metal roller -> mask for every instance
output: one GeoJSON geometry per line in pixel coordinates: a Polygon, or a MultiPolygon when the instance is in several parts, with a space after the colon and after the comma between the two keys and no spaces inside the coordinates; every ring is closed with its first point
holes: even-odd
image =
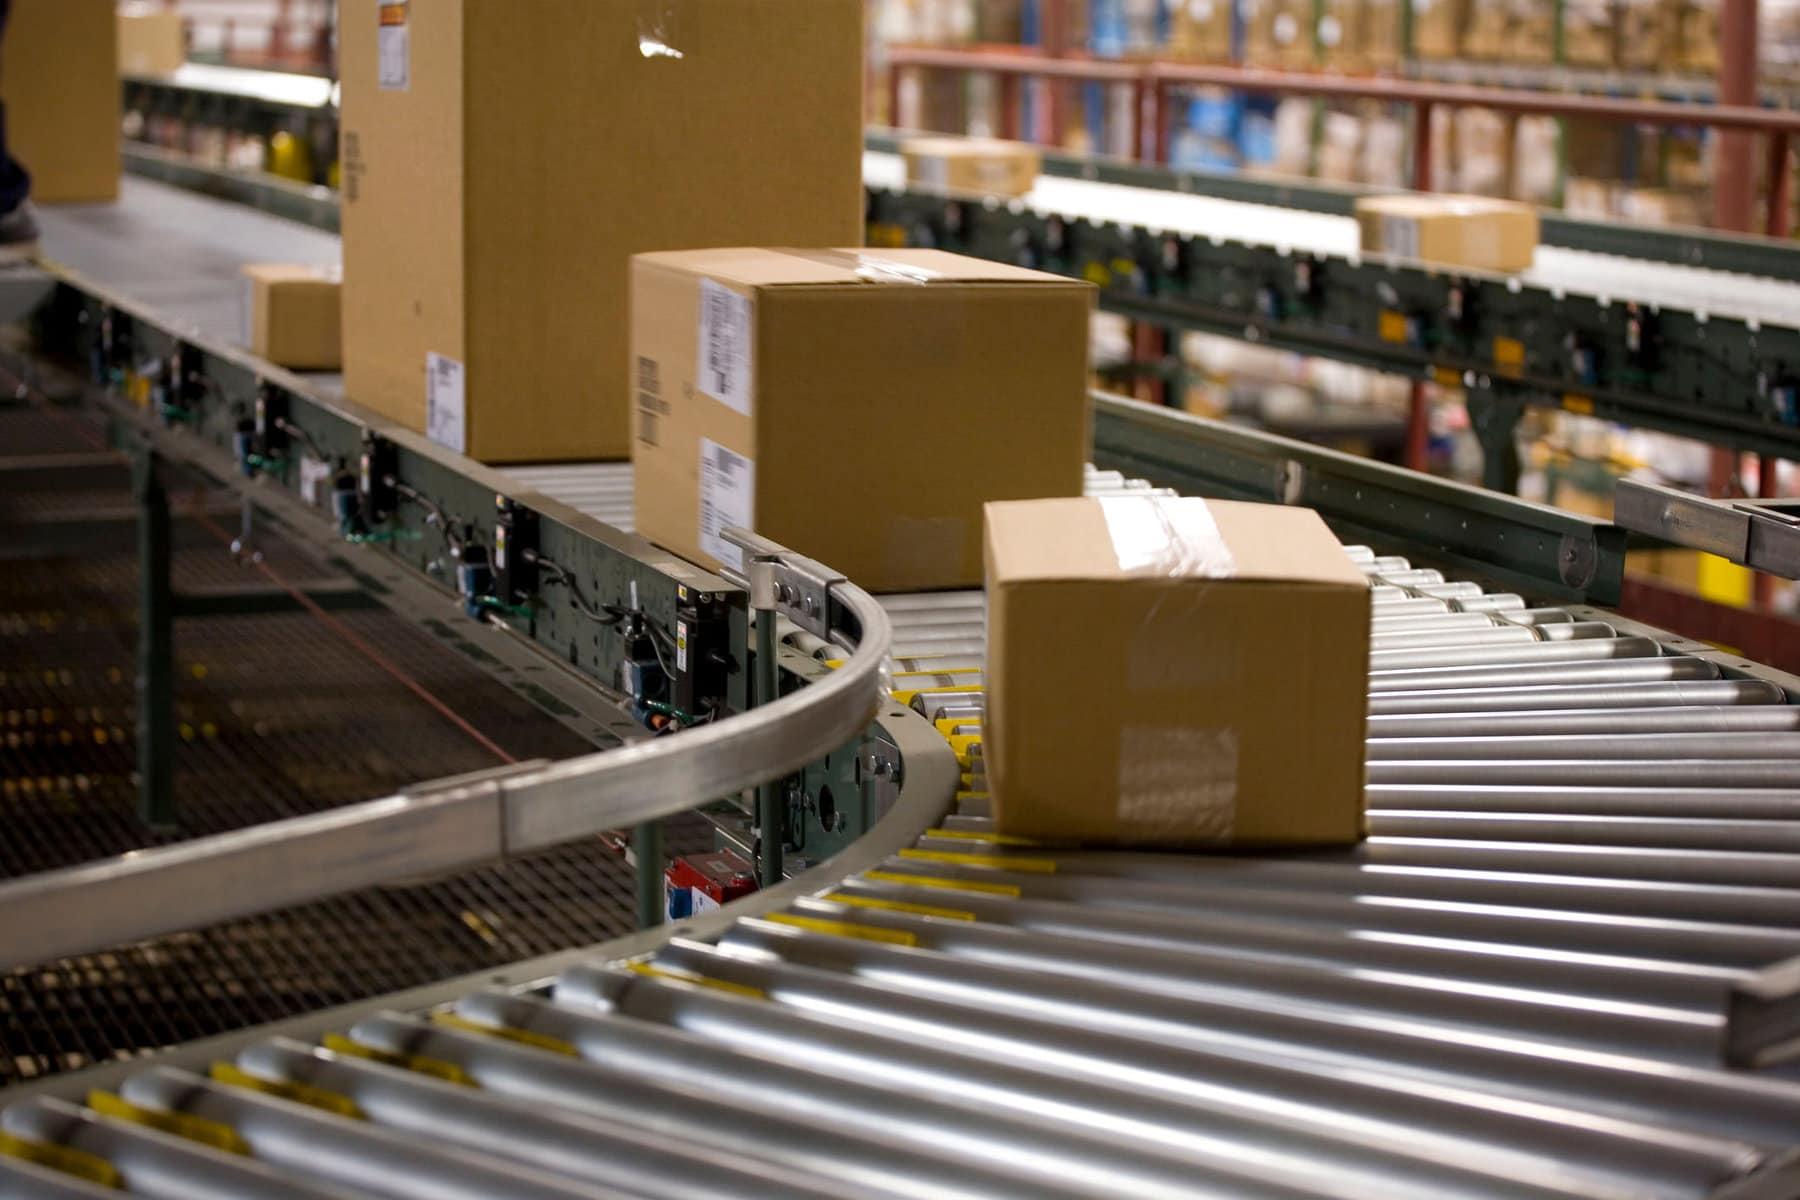
{"type": "Polygon", "coordinates": [[[1728,812],[1733,819],[1791,820],[1800,815],[1800,790],[1550,785],[1494,785],[1446,787],[1440,784],[1372,783],[1365,791],[1369,808],[1511,813],[1565,813],[1700,818],[1728,812]]]}
{"type": "Polygon", "coordinates": [[[1792,786],[1800,787],[1800,732],[1787,734],[1759,732],[1690,731],[1691,709],[1664,710],[1685,720],[1679,732],[1673,730],[1650,733],[1627,732],[1634,725],[1621,720],[1619,731],[1600,734],[1573,733],[1532,736],[1516,730],[1506,735],[1391,738],[1371,735],[1366,745],[1369,760],[1467,759],[1471,760],[1550,759],[1732,759],[1794,760],[1792,786]]]}
{"type": "Polygon", "coordinates": [[[1555,608],[1537,608],[1533,609],[1508,610],[1502,614],[1507,620],[1522,624],[1541,626],[1572,623],[1574,619],[1566,610],[1555,608]]]}
{"type": "Polygon", "coordinates": [[[1708,660],[1683,656],[1651,656],[1581,661],[1580,650],[1593,645],[1608,647],[1609,643],[1575,643],[1486,650],[1485,657],[1496,658],[1510,651],[1523,659],[1511,664],[1489,662],[1470,666],[1416,666],[1400,669],[1389,663],[1372,672],[1369,682],[1372,702],[1380,702],[1382,693],[1422,690],[1492,688],[1494,697],[1500,688],[1708,680],[1720,678],[1719,668],[1708,660]]]}
{"type": "Polygon", "coordinates": [[[1431,783],[1446,786],[1518,785],[1687,788],[1691,789],[1752,788],[1779,790],[1792,797],[1800,794],[1800,764],[1791,759],[1750,759],[1725,755],[1719,760],[1646,756],[1635,758],[1597,759],[1564,758],[1474,759],[1445,758],[1411,761],[1375,761],[1367,765],[1367,778],[1370,783],[1431,783]]]}
{"type": "Polygon", "coordinates": [[[1793,923],[1793,889],[1800,889],[1800,854],[1708,848],[1609,845],[1596,839],[1597,829],[1552,823],[1540,831],[1547,835],[1579,834],[1589,839],[1587,844],[1565,841],[1509,841],[1480,839],[1468,825],[1456,830],[1466,836],[1453,838],[1451,827],[1440,822],[1429,836],[1392,834],[1373,836],[1356,851],[1360,860],[1371,865],[1580,876],[1670,884],[1732,885],[1772,891],[1786,910],[1778,921],[1793,923]]]}
{"type": "Polygon", "coordinates": [[[1444,612],[1416,615],[1385,616],[1375,615],[1371,622],[1371,633],[1377,635],[1412,629],[1482,629],[1495,627],[1496,623],[1493,618],[1481,613],[1444,612]]]}
{"type": "MultiPolygon", "coordinates": [[[[1603,735],[1614,736],[1648,735],[1705,736],[1711,746],[1718,735],[1800,733],[1800,706],[1746,703],[1728,707],[1693,707],[1681,705],[1642,708],[1546,709],[1542,710],[1371,715],[1368,721],[1371,756],[1379,740],[1387,750],[1394,742],[1417,744],[1441,738],[1473,739],[1497,749],[1487,757],[1499,757],[1498,745],[1534,735],[1558,737],[1603,735]]],[[[1421,745],[1415,758],[1433,753],[1421,745]]]]}
{"type": "Polygon", "coordinates": [[[1762,854],[1767,858],[1800,861],[1800,822],[1773,819],[1594,815],[1577,813],[1519,813],[1476,811],[1435,811],[1369,809],[1366,823],[1372,837],[1576,843],[1597,847],[1650,847],[1667,852],[1723,850],[1762,854]]]}
{"type": "Polygon", "coordinates": [[[0,1198],[7,1200],[106,1200],[117,1197],[118,1191],[112,1187],[86,1181],[69,1173],[48,1167],[39,1166],[25,1159],[0,1155],[0,1198]]]}
{"type": "Polygon", "coordinates": [[[503,1195],[528,1200],[561,1200],[580,1196],[592,1200],[623,1200],[629,1193],[601,1185],[578,1183],[484,1153],[449,1147],[435,1139],[419,1140],[354,1119],[240,1087],[230,1087],[191,1073],[165,1067],[150,1067],[130,1077],[121,1090],[128,1101],[152,1109],[189,1114],[233,1128],[249,1144],[256,1158],[268,1164],[361,1191],[408,1200],[475,1200],[503,1195]]]}
{"type": "Polygon", "coordinates": [[[1420,628],[1372,633],[1369,643],[1372,652],[1412,650],[1440,647],[1478,647],[1531,644],[1540,640],[1533,630],[1520,626],[1497,626],[1490,623],[1484,628],[1452,628],[1444,629],[1420,628]]]}
{"type": "MultiPolygon", "coordinates": [[[[1515,686],[1502,681],[1522,673],[1506,673],[1453,681],[1440,688],[1441,676],[1418,677],[1419,691],[1395,687],[1370,696],[1370,715],[1413,715],[1584,710],[1725,705],[1780,705],[1781,689],[1763,681],[1719,679],[1717,668],[1701,659],[1664,657],[1586,668],[1588,674],[1618,671],[1624,678],[1515,686]]],[[[1371,679],[1371,693],[1381,691],[1371,679]]]]}
{"type": "Polygon", "coordinates": [[[777,1195],[804,1200],[835,1200],[842,1192],[829,1178],[732,1155],[670,1130],[648,1139],[643,1130],[618,1126],[598,1118],[537,1105],[278,1037],[249,1047],[238,1057],[239,1066],[257,1077],[318,1087],[350,1098],[368,1121],[432,1141],[441,1140],[476,1152],[524,1161],[565,1175],[613,1186],[635,1195],[750,1197],[777,1195]]]}
{"type": "Polygon", "coordinates": [[[1541,644],[1532,638],[1531,644],[1512,646],[1473,646],[1466,649],[1450,648],[1371,650],[1370,671],[1376,673],[1440,667],[1478,667],[1520,664],[1574,663],[1579,661],[1657,658],[1662,649],[1653,639],[1636,637],[1541,644]]]}

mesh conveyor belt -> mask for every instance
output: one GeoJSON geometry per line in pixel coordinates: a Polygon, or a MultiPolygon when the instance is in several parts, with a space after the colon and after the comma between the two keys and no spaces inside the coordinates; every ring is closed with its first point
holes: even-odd
{"type": "MultiPolygon", "coordinates": [[[[642,960],[569,969],[546,992],[475,992],[440,1014],[383,1013],[352,1023],[328,1048],[277,1038],[251,1043],[217,1080],[159,1067],[128,1078],[124,1099],[230,1128],[282,1182],[236,1177],[231,1195],[532,1196],[835,1196],[1704,1197],[1767,1166],[1800,1142],[1800,1070],[1722,1066],[1725,991],[1756,969],[1800,953],[1800,712],[1778,688],[1601,628],[1569,641],[1451,636],[1591,624],[1353,548],[1375,588],[1374,627],[1407,655],[1371,672],[1372,838],[1356,850],[1261,856],[1155,854],[1013,845],[990,833],[978,741],[956,740],[969,778],[941,825],[871,870],[763,917],[738,919],[715,944],[676,939],[642,960]]],[[[897,668],[949,674],[969,686],[914,697],[953,736],[979,733],[984,609],[978,592],[887,597],[898,631],[897,668]]],[[[150,1194],[183,1195],[184,1171],[247,1170],[245,1162],[48,1099],[10,1106],[6,1130],[103,1154],[134,1178],[134,1156],[160,1154],[150,1194]]],[[[1113,474],[1090,472],[1089,491],[1142,490],[1113,474]]]]}

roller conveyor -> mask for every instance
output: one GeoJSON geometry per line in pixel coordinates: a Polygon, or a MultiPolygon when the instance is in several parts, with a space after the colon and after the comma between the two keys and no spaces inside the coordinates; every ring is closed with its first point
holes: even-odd
{"type": "MultiPolygon", "coordinates": [[[[1800,712],[1772,682],[1725,677],[1711,660],[1668,654],[1653,638],[1608,625],[1574,641],[1545,640],[1548,630],[1597,624],[1592,614],[1555,610],[1566,622],[1353,547],[1372,579],[1375,629],[1401,649],[1371,660],[1370,841],[1352,850],[1277,856],[1148,854],[1013,844],[990,831],[979,746],[985,609],[979,592],[889,597],[898,695],[907,680],[952,679],[910,699],[926,715],[958,706],[940,725],[962,756],[966,782],[951,810],[880,862],[697,940],[678,936],[645,954],[578,967],[523,993],[478,990],[439,1010],[349,1017],[328,1043],[253,1037],[213,1079],[167,1066],[130,1073],[118,1089],[128,1104],[233,1131],[285,1186],[236,1194],[495,1195],[615,1195],[1264,1196],[1709,1196],[1743,1180],[1768,1180],[1800,1138],[1800,1073],[1743,1042],[1726,1005],[1760,970],[1800,954],[1800,712]]],[[[3,1122],[17,1136],[130,1123],[38,1099],[11,1106],[3,1122]]],[[[586,469],[549,469],[530,482],[575,502],[586,469]]],[[[788,646],[824,659],[840,653],[790,628],[788,646]]],[[[1123,491],[1127,481],[1090,471],[1090,493],[1123,491]]]]}
{"type": "MultiPolygon", "coordinates": [[[[1288,854],[1156,854],[1015,844],[993,835],[980,763],[985,606],[979,593],[889,597],[898,693],[951,737],[966,783],[925,821],[877,826],[853,872],[803,877],[750,917],[731,914],[565,964],[521,992],[463,983],[456,999],[331,1014],[318,1029],[245,1035],[97,1077],[0,1097],[0,1127],[35,1158],[0,1157],[0,1197],[118,1194],[55,1165],[113,1171],[130,1194],[178,1197],[771,1196],[1772,1197],[1800,1195],[1789,1157],[1800,1143],[1800,1073],[1764,1024],[1741,1019],[1771,965],[1800,957],[1799,710],[1775,682],[1738,676],[1590,611],[1549,608],[1355,546],[1372,588],[1371,839],[1355,849],[1288,854]]],[[[630,525],[628,467],[510,469],[513,478],[620,527],[630,525]]],[[[842,648],[784,629],[792,653],[834,662],[842,648]]],[[[1090,492],[1143,491],[1145,485],[1096,470],[1090,492]]]]}

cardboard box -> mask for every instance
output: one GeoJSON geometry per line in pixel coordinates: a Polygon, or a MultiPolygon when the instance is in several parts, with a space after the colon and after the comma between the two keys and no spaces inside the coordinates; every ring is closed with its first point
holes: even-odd
{"type": "Polygon", "coordinates": [[[495,462],[619,458],[629,455],[632,391],[627,382],[629,256],[637,251],[738,244],[846,245],[862,240],[862,4],[857,0],[670,0],[646,7],[633,0],[540,0],[528,6],[472,0],[409,3],[345,0],[340,7],[345,386],[354,400],[478,459],[495,462]]]}
{"type": "Polygon", "coordinates": [[[1516,272],[1531,267],[1540,232],[1537,211],[1524,203],[1475,196],[1399,193],[1358,198],[1354,206],[1364,253],[1389,254],[1445,266],[1500,272],[1516,272]]]}
{"type": "Polygon", "coordinates": [[[154,76],[172,74],[186,62],[186,44],[184,22],[179,10],[132,3],[118,10],[118,62],[120,71],[125,75],[154,76]]]}
{"type": "Polygon", "coordinates": [[[1025,195],[1034,187],[1041,168],[1041,152],[1035,147],[1017,142],[980,138],[935,137],[909,139],[901,144],[909,184],[933,190],[1009,198],[1025,195]]]}
{"type": "Polygon", "coordinates": [[[1186,0],[1171,7],[1170,54],[1175,57],[1212,61],[1222,61],[1229,58],[1231,51],[1232,5],[1229,0],[1186,0]]]}
{"type": "Polygon", "coordinates": [[[337,371],[341,366],[341,268],[284,264],[253,264],[245,266],[247,327],[245,341],[257,356],[282,367],[298,370],[337,371]]]}
{"type": "Polygon", "coordinates": [[[639,533],[704,566],[737,565],[741,556],[717,535],[724,526],[739,524],[826,564],[874,592],[978,586],[981,578],[981,506],[986,500],[1080,495],[1088,445],[1087,354],[1092,285],[1067,278],[930,250],[836,251],[733,249],[640,255],[634,260],[631,332],[637,403],[634,417],[636,521],[639,533]]]}
{"type": "Polygon", "coordinates": [[[1414,26],[1413,31],[1415,51],[1420,58],[1451,59],[1459,56],[1465,28],[1469,20],[1469,0],[1408,0],[1414,6],[1414,26]]]}
{"type": "Polygon", "coordinates": [[[116,200],[120,174],[120,83],[117,59],[117,22],[112,0],[13,0],[4,39],[0,39],[0,100],[4,101],[8,151],[32,177],[31,199],[42,204],[116,200]]]}
{"type": "Polygon", "coordinates": [[[983,750],[996,832],[1034,838],[1155,845],[1292,845],[1352,842],[1360,836],[1370,611],[1368,583],[1315,512],[1305,509],[1181,498],[1124,497],[989,504],[986,528],[988,649],[983,750]],[[1065,644],[1070,630],[1080,630],[1079,705],[1070,706],[1068,662],[1045,648],[1065,644]]]}

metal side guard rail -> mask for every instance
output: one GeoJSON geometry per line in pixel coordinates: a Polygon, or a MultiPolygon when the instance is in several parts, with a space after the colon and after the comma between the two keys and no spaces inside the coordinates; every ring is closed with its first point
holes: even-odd
{"type": "Polygon", "coordinates": [[[745,549],[760,586],[770,588],[776,611],[856,648],[841,668],[785,697],[680,734],[554,763],[536,762],[414,786],[392,796],[0,883],[0,971],[287,907],[356,889],[468,869],[521,853],[679,813],[706,801],[780,778],[841,747],[869,725],[879,702],[892,633],[885,612],[867,593],[812,562],[738,529],[725,536],[745,549]]]}

